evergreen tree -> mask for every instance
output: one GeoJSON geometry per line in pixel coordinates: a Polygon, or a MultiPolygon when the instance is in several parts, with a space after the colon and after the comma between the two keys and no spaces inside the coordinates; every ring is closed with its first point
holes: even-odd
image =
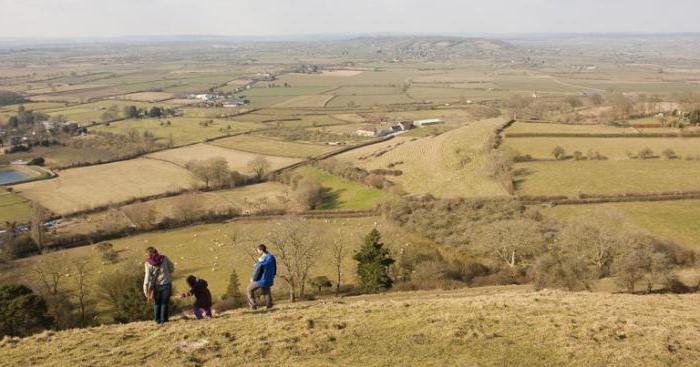
{"type": "Polygon", "coordinates": [[[225,294],[222,296],[222,300],[231,300],[235,301],[236,305],[243,305],[243,296],[240,290],[240,282],[237,273],[234,268],[231,273],[229,278],[229,282],[225,294]]]}
{"type": "Polygon", "coordinates": [[[53,322],[52,318],[47,315],[47,303],[41,296],[34,294],[32,290],[25,286],[19,285],[9,285],[0,287],[0,337],[5,335],[14,336],[25,336],[52,326],[53,322]]]}
{"type": "Polygon", "coordinates": [[[381,233],[375,228],[365,237],[363,245],[353,257],[357,262],[357,276],[360,288],[369,292],[375,292],[390,288],[393,282],[388,273],[389,266],[393,264],[395,260],[391,258],[389,250],[385,248],[381,240],[381,233]]]}

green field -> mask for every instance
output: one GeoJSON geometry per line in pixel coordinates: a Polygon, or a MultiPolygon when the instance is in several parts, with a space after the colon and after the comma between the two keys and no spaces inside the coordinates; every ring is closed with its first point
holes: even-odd
{"type": "Polygon", "coordinates": [[[565,161],[517,163],[514,167],[514,178],[516,182],[517,194],[524,195],[560,195],[575,196],[579,193],[596,194],[645,193],[700,190],[700,162],[679,160],[665,161],[661,160],[645,161],[565,161]]]}
{"type": "Polygon", "coordinates": [[[90,129],[93,131],[102,131],[126,135],[130,129],[134,129],[142,134],[146,131],[153,133],[156,138],[166,141],[172,136],[173,142],[176,145],[199,142],[212,138],[226,135],[232,133],[241,132],[261,128],[259,124],[216,119],[208,126],[201,126],[201,122],[211,120],[202,118],[173,117],[175,118],[151,119],[138,119],[126,120],[113,123],[108,126],[100,126],[90,129]],[[172,122],[170,126],[161,126],[161,123],[165,124],[168,121],[172,122]]]}
{"type": "Polygon", "coordinates": [[[27,223],[30,219],[31,206],[30,202],[7,190],[0,188],[0,228],[4,228],[6,223],[9,222],[27,223]]]}
{"type": "Polygon", "coordinates": [[[386,199],[387,195],[384,191],[368,187],[358,183],[349,181],[339,177],[331,175],[320,169],[308,166],[303,166],[294,171],[306,177],[315,179],[319,181],[323,187],[330,189],[327,200],[319,209],[343,209],[348,210],[369,209],[373,209],[382,201],[386,199]]]}
{"type": "Polygon", "coordinates": [[[549,209],[544,209],[544,213],[559,219],[569,219],[589,213],[599,209],[605,209],[618,211],[623,214],[634,224],[648,231],[657,237],[673,241],[695,251],[700,251],[700,226],[697,219],[700,218],[700,200],[686,200],[684,201],[644,202],[614,203],[587,205],[567,205],[559,206],[549,209]]]}
{"type": "Polygon", "coordinates": [[[640,151],[646,148],[652,149],[655,156],[661,157],[665,150],[672,149],[679,158],[700,156],[700,139],[696,138],[587,138],[556,138],[534,137],[532,138],[516,138],[506,139],[503,147],[521,155],[530,155],[536,159],[554,159],[552,152],[556,146],[564,148],[567,155],[571,156],[576,151],[586,154],[589,150],[598,152],[612,160],[621,160],[628,159],[628,153],[637,156],[640,151]]]}
{"type": "Polygon", "coordinates": [[[575,134],[640,134],[636,129],[629,127],[618,127],[594,124],[586,125],[573,125],[550,123],[516,123],[505,131],[509,134],[529,133],[533,134],[552,134],[556,133],[575,134]]]}

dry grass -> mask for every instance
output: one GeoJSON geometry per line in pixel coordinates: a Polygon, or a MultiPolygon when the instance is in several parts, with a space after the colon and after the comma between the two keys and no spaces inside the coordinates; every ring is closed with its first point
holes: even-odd
{"type": "Polygon", "coordinates": [[[503,189],[485,173],[486,159],[483,153],[484,144],[488,137],[503,121],[496,119],[474,121],[469,125],[452,130],[436,137],[408,138],[399,137],[386,142],[355,150],[338,156],[339,159],[352,161],[356,165],[369,170],[388,168],[389,164],[403,162],[392,168],[404,171],[401,176],[390,178],[391,180],[402,184],[405,190],[413,194],[421,194],[430,193],[439,197],[494,196],[505,195],[503,189]]]}
{"type": "MultiPolygon", "coordinates": [[[[262,154],[252,153],[231,149],[209,144],[197,144],[180,148],[167,150],[147,155],[146,157],[152,159],[167,161],[183,167],[191,160],[206,160],[211,158],[222,157],[227,160],[231,169],[244,173],[250,173],[247,165],[251,161],[262,154]]],[[[300,161],[300,159],[274,156],[264,156],[269,161],[271,169],[276,169],[284,167],[300,161]]]]}
{"type": "Polygon", "coordinates": [[[173,98],[174,94],[173,93],[157,92],[139,92],[135,93],[128,94],[121,96],[115,98],[132,101],[153,102],[157,102],[173,98]]]}
{"type": "Polygon", "coordinates": [[[507,130],[507,133],[565,133],[569,134],[573,133],[580,134],[639,134],[639,131],[630,127],[617,127],[602,125],[597,125],[593,124],[589,125],[573,125],[546,123],[517,123],[507,130]]]}
{"type": "Polygon", "coordinates": [[[247,134],[218,140],[211,143],[216,146],[259,154],[296,158],[304,158],[316,156],[328,152],[338,148],[326,145],[287,141],[247,134]]]}
{"type": "Polygon", "coordinates": [[[309,95],[305,96],[300,96],[292,98],[283,102],[277,103],[272,107],[279,108],[309,107],[322,107],[326,105],[333,97],[328,95],[309,95]]]}
{"type": "Polygon", "coordinates": [[[550,291],[534,292],[512,287],[503,289],[491,288],[445,292],[414,292],[277,306],[272,312],[235,311],[208,321],[175,321],[160,327],[145,322],[60,332],[46,332],[29,338],[2,341],[3,366],[30,365],[60,366],[169,365],[191,366],[270,365],[307,366],[348,365],[377,366],[395,365],[406,366],[446,365],[467,366],[670,366],[696,366],[700,357],[700,342],[697,337],[700,295],[668,296],[643,296],[556,292],[550,291]]]}
{"type": "Polygon", "coordinates": [[[190,187],[197,180],[186,170],[170,163],[154,160],[140,158],[121,162],[65,170],[59,172],[59,177],[54,179],[27,183],[13,186],[17,193],[23,197],[36,202],[58,214],[66,214],[88,208],[128,200],[132,198],[158,194],[190,187]]]}

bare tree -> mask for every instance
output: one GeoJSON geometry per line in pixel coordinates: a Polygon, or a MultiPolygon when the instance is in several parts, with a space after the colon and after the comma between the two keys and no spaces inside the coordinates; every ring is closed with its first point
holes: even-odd
{"type": "Polygon", "coordinates": [[[88,320],[90,316],[88,297],[90,292],[88,284],[88,279],[91,274],[92,269],[88,259],[84,257],[74,260],[72,266],[74,275],[73,280],[75,283],[75,294],[79,308],[80,326],[85,327],[89,324],[88,320]]]}
{"type": "Polygon", "coordinates": [[[37,284],[37,288],[47,301],[49,314],[54,318],[57,328],[61,329],[73,326],[73,307],[70,302],[69,298],[70,294],[64,287],[64,282],[68,269],[64,259],[59,257],[51,259],[43,259],[36,262],[32,267],[32,271],[35,276],[35,280],[37,284]]]}
{"type": "Polygon", "coordinates": [[[31,221],[31,236],[36,245],[41,252],[46,251],[46,233],[44,224],[48,216],[47,212],[44,208],[37,204],[32,204],[31,221]]]}
{"type": "Polygon", "coordinates": [[[491,223],[483,228],[476,239],[479,250],[486,255],[491,257],[507,266],[508,268],[513,269],[529,260],[540,252],[544,247],[544,238],[538,227],[537,223],[530,220],[521,219],[517,220],[503,220],[491,223]]]}
{"type": "Polygon", "coordinates": [[[257,156],[248,163],[248,167],[249,171],[253,172],[253,173],[258,180],[262,180],[269,170],[271,166],[269,161],[265,157],[261,156],[257,156]]]}
{"type": "Polygon", "coordinates": [[[289,292],[290,302],[294,302],[298,298],[304,297],[304,288],[308,278],[310,270],[317,260],[320,246],[318,237],[310,233],[306,220],[299,218],[289,218],[277,223],[269,235],[270,241],[281,265],[280,277],[288,284],[289,292]]]}
{"type": "Polygon", "coordinates": [[[340,288],[342,276],[342,266],[343,262],[347,256],[347,251],[346,239],[338,230],[337,234],[331,242],[331,260],[335,269],[336,273],[336,296],[339,296],[340,292],[340,288]]]}

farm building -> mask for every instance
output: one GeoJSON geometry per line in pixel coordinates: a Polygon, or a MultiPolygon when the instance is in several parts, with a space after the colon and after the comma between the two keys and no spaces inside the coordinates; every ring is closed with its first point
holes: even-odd
{"type": "Polygon", "coordinates": [[[371,126],[367,126],[359,129],[355,132],[357,136],[374,137],[379,137],[387,135],[393,132],[393,130],[391,129],[387,129],[379,128],[371,126]]]}
{"type": "Polygon", "coordinates": [[[425,119],[423,120],[417,120],[412,123],[417,127],[420,127],[433,125],[445,123],[440,119],[425,119]]]}

